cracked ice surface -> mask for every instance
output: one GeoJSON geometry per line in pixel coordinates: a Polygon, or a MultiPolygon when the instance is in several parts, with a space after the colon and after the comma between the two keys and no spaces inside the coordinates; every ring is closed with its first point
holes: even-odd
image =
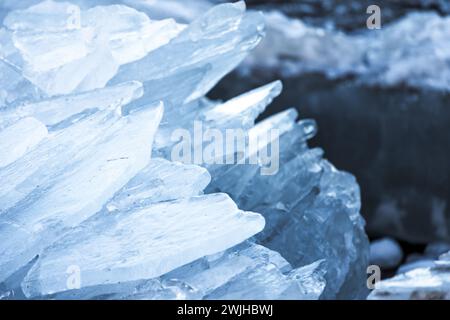
{"type": "MultiPolygon", "coordinates": [[[[359,211],[359,189],[352,176],[338,171],[322,157],[322,150],[308,148],[306,141],[316,133],[316,126],[313,120],[296,121],[296,111],[288,110],[256,125],[255,120],[281,91],[281,82],[274,82],[225,102],[209,100],[203,96],[225,75],[240,63],[265,35],[261,13],[247,12],[243,3],[221,5],[213,8],[187,26],[168,20],[151,20],[143,13],[125,6],[84,7],[80,10],[72,4],[48,1],[41,3],[33,2],[7,15],[1,32],[0,66],[11,73],[12,82],[1,77],[0,134],[11,139],[0,147],[18,146],[18,151],[5,158],[5,165],[0,170],[0,283],[0,296],[7,297],[102,298],[285,299],[362,298],[368,246],[359,211]],[[207,128],[222,130],[236,128],[248,130],[254,137],[263,136],[272,129],[280,130],[280,170],[275,176],[260,176],[260,165],[195,165],[170,162],[170,152],[175,142],[170,139],[173,129],[182,128],[191,131],[194,121],[202,121],[207,128]],[[72,265],[80,269],[80,289],[67,287],[67,271],[72,265]],[[30,122],[25,131],[22,124],[30,122]]],[[[260,147],[269,146],[275,141],[268,139],[260,147]]]]}

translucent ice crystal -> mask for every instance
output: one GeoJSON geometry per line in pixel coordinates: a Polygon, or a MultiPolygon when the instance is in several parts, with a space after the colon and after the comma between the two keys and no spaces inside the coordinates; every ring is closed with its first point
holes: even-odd
{"type": "Polygon", "coordinates": [[[30,80],[48,95],[66,94],[76,91],[84,91],[103,87],[116,73],[120,65],[134,61],[144,57],[149,52],[166,44],[184,28],[172,20],[151,21],[146,15],[128,7],[119,5],[92,8],[87,10],[82,10],[75,5],[69,3],[47,0],[29,8],[12,12],[5,18],[4,23],[7,30],[5,37],[9,37],[16,50],[7,54],[6,59],[15,58],[10,56],[20,54],[21,58],[16,64],[20,67],[25,78],[30,80]],[[110,17],[114,17],[114,23],[110,23],[110,17]]]}
{"type": "Polygon", "coordinates": [[[1,256],[0,267],[0,281],[4,279],[21,266],[30,260],[44,248],[52,243],[67,229],[74,227],[101,209],[103,203],[142,169],[146,166],[149,161],[152,139],[161,118],[162,107],[142,110],[124,118],[114,110],[101,111],[41,141],[36,147],[14,162],[0,170],[0,176],[3,183],[0,188],[0,236],[2,240],[0,247],[1,256]]]}
{"type": "Polygon", "coordinates": [[[0,168],[4,167],[12,163],[18,159],[39,143],[42,140],[47,136],[48,132],[46,127],[44,124],[33,118],[28,117],[17,121],[0,132],[0,150],[8,150],[8,152],[3,152],[0,156],[0,168]]]}
{"type": "Polygon", "coordinates": [[[192,299],[290,299],[305,299],[314,300],[319,298],[325,285],[324,276],[323,260],[299,269],[293,269],[278,253],[250,242],[246,242],[223,252],[204,257],[170,272],[160,277],[154,279],[134,281],[117,284],[87,287],[77,290],[70,290],[47,296],[53,299],[192,299]]]}
{"type": "MultiPolygon", "coordinates": [[[[322,150],[308,148],[307,141],[317,131],[313,120],[296,121],[297,113],[290,109],[255,125],[256,119],[281,91],[281,82],[274,82],[225,102],[208,100],[204,96],[220,79],[238,65],[264,37],[264,20],[260,13],[246,12],[244,2],[216,6],[187,26],[169,20],[151,21],[144,13],[122,5],[95,7],[78,0],[74,4],[44,0],[41,4],[31,2],[6,15],[0,35],[0,67],[10,74],[13,82],[0,76],[0,135],[9,138],[18,151],[1,159],[5,163],[0,172],[0,295],[14,298],[17,291],[30,298],[98,298],[289,299],[362,298],[368,245],[360,215],[359,190],[353,176],[338,171],[322,157],[322,150]],[[280,169],[274,176],[260,176],[261,164],[239,165],[202,164],[203,168],[192,164],[171,162],[172,132],[180,128],[192,132],[192,125],[198,120],[208,128],[223,131],[230,128],[248,131],[252,137],[262,137],[274,128],[280,132],[280,169]],[[79,281],[68,283],[68,271],[79,271],[79,281]]],[[[267,138],[258,148],[271,146],[276,140],[267,138]]],[[[0,140],[0,147],[11,148],[0,140]]],[[[222,156],[235,156],[227,152],[222,156]]]]}
{"type": "Polygon", "coordinates": [[[207,190],[216,192],[220,190],[228,192],[242,208],[259,212],[265,216],[267,223],[266,229],[257,236],[260,243],[279,252],[294,266],[301,266],[315,261],[320,257],[325,258],[328,269],[325,277],[328,281],[323,297],[350,296],[356,297],[364,295],[363,291],[364,267],[367,263],[367,241],[364,231],[364,222],[359,214],[360,204],[359,189],[354,178],[349,174],[337,171],[332,165],[322,158],[322,151],[318,149],[309,150],[305,141],[315,134],[315,123],[308,121],[295,122],[296,113],[289,110],[283,114],[279,114],[256,125],[252,130],[278,128],[282,134],[280,140],[280,171],[274,176],[259,175],[259,168],[243,165],[238,165],[225,171],[218,169],[212,170],[213,181],[207,190]],[[237,179],[240,183],[234,184],[237,179]]]}
{"type": "Polygon", "coordinates": [[[45,99],[35,102],[24,103],[16,108],[10,108],[3,110],[0,109],[0,129],[13,122],[26,117],[33,117],[41,121],[47,126],[52,127],[66,123],[71,123],[78,118],[98,110],[102,110],[113,107],[120,107],[142,96],[143,93],[142,84],[138,82],[130,82],[83,93],[66,95],[45,99]]]}
{"type": "Polygon", "coordinates": [[[260,215],[240,212],[229,196],[221,194],[194,197],[184,200],[162,202],[129,210],[122,210],[113,214],[102,212],[68,233],[55,244],[44,250],[37,263],[28,274],[24,281],[24,291],[31,296],[35,293],[42,295],[67,290],[67,266],[77,266],[81,269],[81,285],[88,286],[154,278],[201,257],[219,252],[240,243],[263,229],[265,221],[260,215]]]}

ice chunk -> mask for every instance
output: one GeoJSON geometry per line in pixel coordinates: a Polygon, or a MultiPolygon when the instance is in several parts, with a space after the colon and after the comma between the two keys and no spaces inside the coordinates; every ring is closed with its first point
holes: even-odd
{"type": "MultiPolygon", "coordinates": [[[[226,283],[217,288],[205,297],[209,299],[217,299],[226,300],[230,299],[241,300],[251,300],[255,299],[268,300],[279,299],[284,300],[289,299],[318,300],[325,286],[323,275],[326,271],[321,265],[322,261],[300,268],[292,270],[289,265],[278,265],[277,262],[285,263],[281,256],[261,246],[256,246],[238,253],[240,255],[250,257],[254,266],[255,267],[243,269],[239,275],[229,279],[226,283]],[[267,262],[261,263],[261,256],[267,255],[267,262]],[[283,267],[288,270],[282,273],[283,267]]],[[[200,279],[207,283],[209,282],[205,279],[200,279]]]]}
{"type": "MultiPolygon", "coordinates": [[[[281,90],[281,83],[275,82],[223,103],[206,99],[204,95],[257,45],[264,33],[263,17],[257,12],[246,13],[244,3],[216,6],[185,28],[171,22],[149,22],[140,12],[120,6],[113,6],[81,10],[81,26],[59,30],[59,17],[49,24],[26,18],[25,28],[20,27],[22,13],[9,16],[6,38],[11,37],[4,59],[8,65],[14,65],[19,76],[29,79],[49,95],[72,94],[43,101],[29,101],[25,106],[9,105],[6,112],[35,116],[51,127],[51,134],[33,149],[0,171],[0,219],[0,283],[39,254],[39,258],[21,285],[28,297],[55,296],[135,298],[277,299],[294,298],[364,298],[368,244],[360,215],[359,189],[353,177],[338,171],[324,159],[320,149],[309,149],[306,141],[316,133],[316,126],[313,120],[296,121],[297,112],[288,110],[254,126],[255,119],[281,90]],[[160,110],[151,110],[146,106],[162,99],[168,107],[153,146],[153,154],[170,160],[173,130],[181,128],[191,132],[193,122],[202,121],[206,127],[223,131],[230,127],[246,130],[259,139],[275,128],[280,132],[280,170],[273,176],[259,175],[260,164],[242,165],[204,165],[214,180],[205,192],[226,192],[245,210],[263,213],[268,223],[263,232],[264,220],[261,215],[240,211],[231,199],[223,194],[201,194],[210,177],[202,168],[149,159],[152,138],[161,117],[160,110]],[[80,291],[67,286],[67,269],[80,271],[80,291]],[[234,247],[254,235],[259,244],[269,246],[234,247]],[[140,98],[141,91],[131,81],[142,81],[144,92],[140,98]],[[36,24],[36,33],[26,23],[36,24]]],[[[263,141],[259,148],[272,146],[277,140],[272,137],[263,141]]],[[[41,6],[44,16],[52,13],[44,7],[55,5],[48,1],[41,6]]]]}
{"type": "Polygon", "coordinates": [[[151,21],[146,15],[126,6],[117,5],[91,8],[85,11],[70,3],[59,3],[49,0],[24,10],[11,12],[5,19],[5,24],[12,34],[13,43],[18,55],[24,58],[19,66],[22,70],[25,77],[49,95],[67,94],[77,91],[84,91],[101,88],[115,75],[120,65],[143,58],[147,53],[166,44],[185,27],[171,20],[151,21]],[[109,22],[114,19],[113,25],[109,22]]]}
{"type": "Polygon", "coordinates": [[[207,122],[214,122],[215,126],[228,129],[235,128],[243,128],[247,129],[254,126],[256,118],[260,115],[273,100],[276,97],[281,93],[282,85],[280,81],[276,81],[262,87],[251,91],[240,96],[218,105],[207,111],[203,115],[203,120],[207,122]]]}
{"type": "Polygon", "coordinates": [[[430,258],[422,257],[421,258],[417,257],[417,258],[410,261],[408,261],[400,266],[397,271],[396,274],[402,274],[417,269],[433,267],[435,264],[435,260],[430,258]]]}
{"type": "Polygon", "coordinates": [[[152,1],[132,0],[123,0],[124,3],[146,13],[150,18],[155,19],[175,18],[178,21],[184,23],[188,23],[194,20],[210,9],[215,4],[208,0],[196,0],[189,3],[189,6],[185,1],[175,0],[152,1]]]}
{"type": "Polygon", "coordinates": [[[219,252],[240,243],[263,229],[265,220],[259,215],[240,211],[229,197],[223,194],[216,194],[169,202],[164,202],[133,210],[114,213],[102,212],[72,231],[42,253],[37,263],[29,273],[24,281],[23,288],[28,296],[48,294],[67,290],[67,269],[71,266],[77,266],[81,272],[81,286],[89,286],[123,282],[156,277],[201,257],[219,252]]]}
{"type": "Polygon", "coordinates": [[[20,71],[13,65],[5,61],[0,56],[0,110],[9,105],[19,104],[25,101],[37,100],[46,96],[44,92],[25,78],[23,76],[20,71]]]}
{"type": "Polygon", "coordinates": [[[208,65],[211,69],[198,84],[195,90],[191,93],[190,100],[202,97],[226,74],[238,65],[245,57],[261,40],[263,33],[264,25],[262,15],[258,13],[245,13],[245,6],[243,2],[238,2],[234,4],[226,4],[214,7],[204,15],[193,22],[167,45],[150,53],[144,58],[138,61],[122,66],[116,76],[110,83],[124,82],[132,79],[144,82],[171,76],[176,73],[203,67],[208,65]]]}
{"type": "Polygon", "coordinates": [[[178,24],[172,19],[168,19],[157,21],[151,21],[145,13],[139,12],[132,8],[121,5],[114,5],[110,6],[98,6],[85,11],[82,17],[82,27],[93,27],[99,30],[110,35],[109,40],[109,44],[113,57],[120,65],[129,63],[140,59],[144,57],[150,52],[166,44],[180,33],[186,26],[178,24]],[[111,23],[111,16],[115,19],[115,23],[111,23]]]}
{"type": "Polygon", "coordinates": [[[33,118],[25,118],[15,123],[3,130],[0,130],[0,168],[4,167],[12,163],[34,147],[47,136],[48,132],[44,124],[33,118]]]}
{"type": "Polygon", "coordinates": [[[162,106],[137,111],[125,118],[113,110],[100,111],[78,123],[44,140],[36,147],[11,165],[0,170],[0,231],[1,244],[0,281],[29,261],[44,248],[52,243],[68,229],[74,227],[100,210],[105,203],[149,162],[153,136],[157,128],[162,115],[162,106]]]}
{"type": "MultiPolygon", "coordinates": [[[[155,153],[162,157],[171,158],[172,147],[180,141],[174,141],[172,136],[174,128],[172,123],[173,119],[177,119],[177,125],[193,133],[194,122],[202,122],[202,126],[205,131],[210,128],[222,130],[225,134],[226,129],[249,129],[253,126],[256,119],[273,99],[280,94],[282,85],[278,80],[267,85],[242,95],[223,103],[221,103],[204,99],[183,105],[174,107],[165,112],[164,119],[155,139],[155,153]]],[[[259,134],[252,128],[249,132],[255,139],[265,135],[265,131],[259,134]]],[[[214,170],[212,166],[208,166],[208,170],[214,170]]],[[[208,140],[203,143],[208,146],[208,140]]],[[[290,110],[289,115],[295,111],[290,110]]],[[[191,149],[199,147],[195,145],[191,149]]]]}
{"type": "Polygon", "coordinates": [[[402,274],[398,275],[393,278],[382,281],[376,285],[375,290],[373,290],[369,297],[370,300],[388,299],[393,300],[450,300],[450,263],[449,254],[445,254],[431,266],[419,268],[419,267],[402,274]]]}
{"type": "Polygon", "coordinates": [[[364,284],[365,270],[368,260],[368,241],[364,231],[364,222],[359,213],[360,207],[359,188],[353,176],[338,171],[322,157],[323,152],[318,149],[309,150],[305,141],[316,133],[315,123],[308,121],[295,122],[296,114],[292,109],[264,120],[251,129],[261,135],[273,129],[279,129],[281,134],[280,143],[280,170],[274,175],[265,176],[259,174],[258,166],[244,165],[236,165],[226,169],[216,167],[211,172],[213,180],[207,192],[227,192],[242,208],[262,213],[267,221],[265,230],[257,236],[259,243],[281,253],[294,267],[299,267],[324,258],[327,270],[325,277],[327,282],[322,298],[346,297],[360,298],[365,296],[364,284]]]}
{"type": "MultiPolygon", "coordinates": [[[[291,110],[276,116],[252,128],[255,119],[268,102],[279,93],[279,84],[271,84],[223,104],[198,98],[202,96],[259,41],[263,31],[262,22],[257,14],[245,14],[242,4],[228,4],[211,9],[205,16],[197,19],[166,46],[152,52],[143,59],[121,67],[118,74],[110,83],[135,79],[143,82],[145,88],[152,88],[145,83],[165,81],[170,85],[170,78],[183,80],[183,89],[195,84],[192,94],[180,100],[165,114],[163,124],[156,138],[154,151],[157,155],[171,159],[172,142],[171,135],[175,129],[182,128],[192,132],[194,121],[202,121],[206,128],[224,130],[230,126],[249,130],[253,136],[262,137],[272,129],[278,129],[282,135],[280,149],[280,172],[274,176],[260,177],[258,165],[225,166],[203,164],[212,174],[213,183],[207,188],[207,192],[227,192],[241,207],[263,213],[269,224],[259,238],[262,243],[280,252],[295,268],[325,258],[327,267],[327,286],[322,297],[329,298],[341,297],[354,298],[364,297],[365,269],[368,258],[368,242],[364,232],[364,222],[359,213],[360,208],[359,189],[354,178],[347,174],[339,172],[323,158],[321,150],[309,150],[305,141],[316,133],[314,121],[295,123],[296,113],[291,110]],[[193,78],[176,76],[185,72],[188,76],[191,70],[204,70],[199,84],[191,82],[193,78]],[[310,222],[309,229],[305,229],[304,221],[310,222]]],[[[141,101],[151,101],[153,94],[146,91],[141,101]]],[[[263,145],[270,145],[271,141],[266,141],[263,145]]],[[[353,67],[352,60],[347,64],[353,67]]]]}
{"type": "Polygon", "coordinates": [[[354,75],[366,83],[387,86],[406,84],[413,87],[438,89],[448,91],[450,87],[450,69],[447,63],[450,56],[450,50],[445,40],[450,30],[450,18],[441,16],[436,13],[429,12],[411,13],[379,30],[364,31],[352,34],[347,34],[339,30],[312,26],[301,20],[289,18],[281,13],[275,12],[266,12],[267,35],[265,39],[243,66],[242,71],[246,72],[264,69],[269,72],[280,72],[287,76],[291,76],[309,72],[320,72],[332,78],[354,75]]]}
{"type": "MultiPolygon", "coordinates": [[[[348,174],[339,172],[322,157],[322,150],[309,150],[306,141],[316,133],[315,121],[307,120],[296,123],[297,112],[291,109],[271,117],[253,127],[255,119],[266,103],[278,94],[277,82],[222,104],[211,101],[203,101],[186,104],[166,114],[164,124],[160,130],[155,143],[155,153],[170,159],[173,141],[169,140],[174,129],[181,128],[192,131],[194,121],[201,121],[205,127],[224,130],[230,127],[247,129],[250,137],[264,138],[273,129],[277,129],[281,135],[280,146],[280,170],[275,176],[260,176],[260,165],[203,165],[210,171],[213,181],[207,188],[207,192],[227,192],[244,209],[263,213],[267,221],[266,229],[257,237],[261,244],[278,251],[295,267],[300,267],[318,260],[325,258],[327,285],[323,294],[324,298],[344,297],[349,298],[363,298],[366,293],[364,287],[365,269],[368,262],[368,242],[364,230],[364,222],[359,213],[360,207],[359,189],[354,178],[348,174]],[[241,108],[242,112],[234,112],[234,108],[241,108]],[[304,223],[309,223],[307,229],[304,223]]],[[[270,146],[274,141],[263,139],[258,148],[270,146]]]]}
{"type": "Polygon", "coordinates": [[[49,0],[45,0],[38,4],[23,10],[12,11],[5,19],[3,23],[6,27],[12,30],[24,30],[45,31],[54,32],[80,28],[80,26],[75,22],[80,21],[80,8],[68,2],[59,3],[49,0]]]}
{"type": "Polygon", "coordinates": [[[184,291],[187,297],[196,295],[206,299],[235,299],[239,300],[258,299],[318,299],[323,290],[325,283],[323,279],[324,269],[321,261],[299,269],[292,269],[288,262],[277,253],[266,248],[255,244],[243,244],[219,255],[208,257],[194,263],[178,269],[162,277],[162,283],[168,283],[172,279],[190,289],[184,291]]]}
{"type": "Polygon", "coordinates": [[[0,128],[15,120],[25,117],[33,117],[39,120],[48,126],[53,126],[59,124],[63,121],[87,111],[103,110],[109,108],[124,106],[143,95],[143,91],[142,84],[138,82],[127,82],[116,86],[99,89],[84,93],[67,95],[43,100],[37,102],[24,104],[14,108],[9,108],[0,112],[0,128]]]}
{"type": "Polygon", "coordinates": [[[133,207],[142,207],[148,204],[191,197],[201,195],[206,187],[210,182],[211,178],[206,169],[192,165],[184,165],[180,163],[172,162],[162,159],[155,158],[151,160],[148,166],[141,171],[132,179],[127,184],[124,188],[120,190],[108,204],[106,208],[110,211],[121,210],[128,210],[133,207]]]}
{"type": "Polygon", "coordinates": [[[68,291],[49,296],[55,299],[184,299],[252,299],[258,298],[263,299],[318,299],[322,292],[325,285],[323,261],[319,261],[299,269],[292,269],[288,262],[277,253],[261,246],[247,242],[220,253],[204,257],[186,265],[178,268],[160,277],[152,279],[111,285],[96,286],[68,291]]]}

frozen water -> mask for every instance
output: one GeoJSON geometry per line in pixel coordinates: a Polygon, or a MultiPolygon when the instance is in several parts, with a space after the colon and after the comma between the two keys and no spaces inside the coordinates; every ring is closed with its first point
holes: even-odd
{"type": "MultiPolygon", "coordinates": [[[[309,150],[306,141],[316,133],[315,123],[309,119],[295,123],[297,113],[293,110],[288,110],[251,127],[260,111],[260,101],[269,102],[279,93],[278,83],[273,83],[236,99],[241,102],[235,105],[232,100],[225,103],[231,110],[225,113],[223,104],[211,103],[200,106],[199,114],[195,119],[207,119],[207,127],[223,129],[221,118],[227,119],[228,127],[250,128],[250,136],[263,136],[272,129],[278,129],[281,135],[280,144],[280,171],[274,176],[262,176],[258,165],[206,165],[214,181],[207,187],[208,192],[227,192],[244,209],[262,213],[267,221],[266,228],[257,238],[261,244],[279,252],[296,268],[324,258],[328,268],[325,277],[328,281],[323,297],[364,297],[364,287],[365,267],[368,261],[368,243],[364,231],[364,222],[359,214],[360,204],[359,189],[353,177],[348,174],[339,172],[322,157],[322,150],[309,150]],[[246,107],[250,112],[234,113],[232,110],[245,106],[245,100],[252,96],[253,107],[246,107]]],[[[178,125],[185,123],[184,128],[191,129],[192,114],[183,114],[181,110],[176,116],[178,125]]],[[[154,146],[160,151],[161,145],[168,140],[158,139],[154,146]]],[[[169,123],[173,123],[168,114],[166,118],[169,123]]]]}
{"type": "Polygon", "coordinates": [[[8,166],[0,170],[2,184],[0,188],[0,231],[1,242],[0,281],[6,279],[10,274],[30,260],[44,248],[52,243],[66,230],[74,227],[100,210],[104,202],[149,163],[152,139],[162,115],[162,106],[148,108],[123,117],[114,110],[101,111],[44,140],[32,150],[8,166]]]}
{"type": "Polygon", "coordinates": [[[253,12],[245,13],[245,5],[242,1],[235,4],[226,4],[212,8],[204,16],[195,20],[166,46],[149,54],[145,58],[121,67],[118,73],[110,83],[122,82],[132,80],[137,80],[144,83],[151,80],[168,77],[181,72],[208,66],[209,69],[188,98],[192,100],[203,96],[225,75],[235,68],[260,41],[263,35],[264,25],[262,14],[253,12]]]}
{"type": "Polygon", "coordinates": [[[20,119],[27,117],[33,117],[41,121],[46,125],[50,127],[58,125],[69,124],[81,117],[97,110],[103,110],[108,108],[121,107],[142,96],[143,92],[142,84],[138,82],[127,82],[116,86],[108,87],[84,93],[74,94],[45,99],[32,103],[25,103],[17,107],[0,110],[0,128],[20,119]]]}
{"type": "Polygon", "coordinates": [[[353,75],[359,76],[359,79],[367,83],[385,86],[391,86],[406,84],[413,87],[438,89],[448,91],[450,87],[450,70],[447,63],[450,52],[445,40],[450,30],[450,17],[440,17],[437,13],[412,13],[397,21],[385,26],[380,30],[367,30],[353,34],[347,34],[338,30],[311,26],[298,19],[289,18],[281,13],[276,11],[265,13],[267,28],[267,37],[246,62],[242,70],[263,69],[270,71],[281,71],[284,75],[289,76],[307,72],[321,72],[332,78],[353,75]]]}
{"type": "Polygon", "coordinates": [[[369,299],[374,300],[382,299],[403,300],[450,300],[450,282],[450,252],[441,256],[441,258],[433,264],[422,267],[418,267],[396,276],[395,277],[381,282],[377,285],[375,290],[370,294],[369,299]]]}
{"type": "Polygon", "coordinates": [[[108,211],[125,210],[135,207],[139,207],[154,203],[186,198],[203,194],[203,191],[210,182],[211,178],[207,170],[201,167],[193,165],[186,165],[161,159],[155,158],[150,161],[148,166],[142,170],[128,182],[126,186],[119,191],[106,206],[108,211]],[[178,182],[183,181],[183,183],[178,182]]]}
{"type": "Polygon", "coordinates": [[[37,263],[28,274],[23,283],[24,290],[28,296],[49,294],[67,290],[67,269],[71,266],[77,266],[81,271],[80,276],[81,286],[89,286],[153,278],[164,274],[178,267],[202,257],[222,251],[243,241],[262,230],[264,226],[264,220],[260,215],[241,212],[229,197],[223,194],[215,194],[189,198],[185,200],[164,202],[129,210],[124,210],[114,213],[102,212],[73,230],[53,245],[44,250],[37,263]]]}
{"type": "Polygon", "coordinates": [[[47,96],[40,89],[24,77],[15,66],[5,61],[0,56],[0,108],[4,108],[8,105],[19,104],[24,101],[37,99],[47,96]]]}
{"type": "Polygon", "coordinates": [[[242,299],[251,300],[256,298],[261,299],[308,299],[315,300],[319,298],[325,285],[323,260],[298,269],[293,269],[279,254],[264,247],[247,242],[222,252],[204,257],[170,272],[160,277],[148,280],[127,282],[119,285],[108,285],[88,287],[78,290],[71,290],[49,296],[56,299],[179,299],[242,299]]]}
{"type": "MultiPolygon", "coordinates": [[[[364,298],[365,272],[368,256],[368,244],[360,211],[359,189],[352,175],[338,171],[324,159],[321,149],[308,149],[307,140],[317,132],[313,120],[296,121],[297,113],[290,109],[255,125],[256,119],[281,91],[281,82],[274,82],[225,102],[208,100],[204,96],[221,78],[237,66],[264,37],[264,19],[260,13],[246,12],[244,3],[224,4],[213,8],[187,26],[168,20],[150,20],[144,13],[122,5],[96,7],[77,1],[78,6],[63,2],[45,1],[7,14],[0,36],[0,63],[13,75],[11,84],[2,78],[0,121],[0,134],[20,140],[20,150],[0,170],[0,271],[1,293],[20,286],[27,297],[111,298],[280,299],[364,298]],[[260,175],[261,163],[250,165],[203,164],[203,168],[187,164],[171,162],[172,132],[179,128],[191,131],[195,121],[201,121],[207,128],[223,130],[232,128],[247,130],[252,137],[262,137],[273,129],[280,131],[280,170],[273,176],[260,175]],[[39,128],[19,126],[30,119],[42,126],[41,141],[22,139],[39,128]],[[68,271],[79,270],[79,289],[68,285],[68,271]],[[151,153],[164,159],[150,159],[151,153]],[[27,263],[30,270],[19,272],[27,263]],[[243,242],[254,236],[252,242],[243,242]]],[[[271,138],[263,141],[259,148],[273,146],[277,140],[271,138]]]]}
{"type": "Polygon", "coordinates": [[[100,7],[96,7],[86,10],[82,10],[75,5],[64,2],[60,3],[48,0],[29,8],[11,12],[5,19],[4,23],[15,47],[22,58],[20,66],[24,76],[49,95],[66,94],[76,91],[80,92],[103,87],[116,73],[120,65],[134,61],[144,57],[148,53],[166,44],[181,31],[184,27],[171,20],[151,21],[145,14],[128,7],[120,5],[100,7]],[[109,23],[113,17],[115,24],[109,23]]]}
{"type": "Polygon", "coordinates": [[[42,140],[47,137],[48,131],[44,124],[33,118],[24,118],[0,131],[0,150],[6,150],[9,152],[2,152],[0,156],[0,168],[5,167],[21,157],[38,144],[42,140]]]}

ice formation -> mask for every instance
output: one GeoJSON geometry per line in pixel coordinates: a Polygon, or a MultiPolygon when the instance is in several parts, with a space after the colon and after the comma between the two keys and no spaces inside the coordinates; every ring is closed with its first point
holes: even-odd
{"type": "Polygon", "coordinates": [[[331,162],[355,174],[363,190],[364,216],[367,221],[367,232],[374,237],[389,236],[409,242],[425,244],[434,241],[450,241],[449,182],[450,137],[444,134],[450,119],[448,92],[450,88],[449,50],[447,44],[450,22],[447,9],[441,13],[418,11],[422,6],[438,12],[437,5],[447,1],[415,1],[412,7],[409,0],[382,4],[382,28],[378,30],[366,30],[366,1],[314,1],[296,1],[287,5],[257,0],[258,8],[279,10],[266,13],[266,37],[262,42],[233,74],[215,90],[215,98],[221,94],[234,95],[244,86],[248,88],[282,76],[285,80],[285,93],[265,112],[265,116],[289,105],[294,105],[324,126],[315,142],[324,148],[331,162]],[[341,14],[349,19],[350,28],[339,29],[323,19],[337,21],[341,14]],[[295,8],[307,8],[311,6],[314,11],[300,13],[301,19],[292,18],[295,8]],[[345,8],[356,11],[348,17],[345,13],[345,8]],[[395,12],[395,20],[387,18],[391,10],[395,12]],[[402,12],[402,6],[413,13],[402,12]],[[438,180],[432,172],[440,172],[438,180]],[[279,13],[280,9],[291,17],[279,13]],[[421,143],[430,140],[434,143],[421,143]]]}
{"type": "Polygon", "coordinates": [[[384,299],[401,300],[449,300],[450,284],[450,252],[441,256],[439,260],[435,261],[431,266],[415,268],[402,274],[398,275],[393,278],[378,283],[375,290],[370,294],[369,299],[374,300],[384,299]]]}
{"type": "MultiPolygon", "coordinates": [[[[446,91],[450,90],[450,71],[447,65],[449,54],[445,42],[450,26],[450,18],[431,11],[408,13],[409,2],[401,3],[396,9],[400,12],[393,12],[389,6],[383,7],[383,26],[381,30],[365,30],[367,15],[361,15],[371,3],[358,1],[342,3],[334,1],[321,1],[297,4],[298,10],[305,10],[305,19],[298,19],[287,16],[288,12],[296,9],[296,4],[287,4],[285,10],[280,11],[272,10],[275,6],[269,2],[259,6],[265,10],[266,37],[239,68],[243,73],[265,71],[279,73],[287,77],[309,72],[323,73],[332,78],[355,76],[364,83],[385,86],[392,86],[406,84],[412,87],[437,89],[446,91]],[[347,29],[357,28],[365,29],[358,32],[347,33],[337,28],[336,22],[326,21],[333,18],[344,19],[337,24],[345,25],[347,29]],[[311,12],[319,8],[333,13],[311,12]],[[315,17],[320,23],[314,22],[315,17]]],[[[216,1],[209,1],[195,0],[193,5],[186,6],[183,1],[171,0],[165,5],[158,3],[146,4],[138,0],[125,0],[126,3],[145,10],[152,17],[162,18],[173,16],[179,21],[188,22],[196,18],[216,1]],[[175,14],[169,14],[170,10],[174,10],[175,14]]],[[[425,9],[436,8],[443,13],[449,12],[449,4],[443,1],[418,1],[414,5],[425,9]]],[[[277,9],[283,9],[283,4],[276,4],[277,9]]]]}
{"type": "Polygon", "coordinates": [[[272,72],[280,72],[287,77],[307,72],[316,72],[323,73],[332,78],[347,76],[356,76],[365,83],[389,86],[404,84],[414,87],[424,87],[448,91],[450,87],[450,70],[447,63],[450,58],[450,54],[445,41],[450,29],[450,17],[440,17],[437,13],[412,13],[397,21],[385,26],[380,30],[366,30],[358,33],[348,34],[338,30],[311,26],[298,19],[289,18],[281,13],[275,11],[266,13],[267,37],[244,64],[245,69],[256,70],[263,68],[272,72]]]}
{"type": "MultiPolygon", "coordinates": [[[[297,113],[290,109],[255,125],[256,118],[281,91],[281,82],[274,82],[226,102],[208,100],[204,96],[221,78],[235,68],[264,37],[264,18],[259,12],[246,12],[243,2],[217,6],[186,26],[171,20],[150,20],[144,13],[122,5],[91,7],[82,10],[74,4],[46,1],[9,12],[0,31],[0,66],[2,70],[0,100],[0,181],[0,298],[50,298],[175,299],[303,299],[364,297],[365,272],[368,256],[368,244],[361,215],[358,184],[351,175],[338,171],[322,157],[322,150],[308,148],[307,141],[317,131],[313,120],[296,121],[297,113]],[[190,131],[195,121],[200,121],[208,128],[223,131],[230,128],[246,130],[257,137],[273,129],[280,131],[280,169],[275,175],[260,175],[261,164],[240,165],[205,164],[201,166],[171,162],[171,133],[179,127],[190,131]],[[79,270],[79,281],[74,288],[68,281],[70,270],[79,270]]],[[[264,146],[276,143],[269,139],[264,146]]]]}

